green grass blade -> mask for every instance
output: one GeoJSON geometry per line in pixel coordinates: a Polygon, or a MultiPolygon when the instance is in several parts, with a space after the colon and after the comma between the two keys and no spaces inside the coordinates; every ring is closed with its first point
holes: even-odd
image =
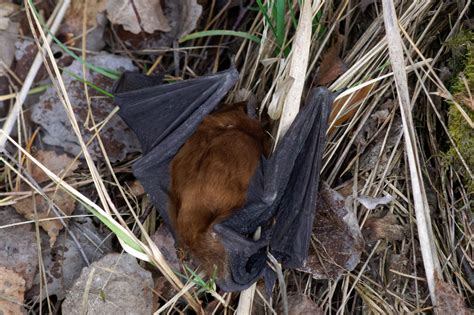
{"type": "Polygon", "coordinates": [[[274,3],[273,11],[275,20],[276,38],[278,46],[281,48],[284,46],[285,40],[285,25],[286,5],[286,1],[284,0],[276,0],[275,5],[274,3]]]}
{"type": "Polygon", "coordinates": [[[194,39],[199,38],[211,36],[232,36],[244,38],[255,42],[259,44],[260,44],[260,38],[258,37],[245,32],[234,31],[226,30],[209,30],[207,31],[197,32],[186,35],[180,38],[179,43],[180,43],[194,39]]]}
{"type": "Polygon", "coordinates": [[[89,86],[98,92],[104,95],[109,97],[114,98],[114,95],[101,88],[93,83],[89,81],[85,80],[77,75],[65,69],[62,69],[63,72],[75,79],[89,86]]]}
{"type": "Polygon", "coordinates": [[[273,24],[273,23],[268,15],[267,9],[268,11],[268,6],[264,4],[263,4],[261,0],[256,0],[256,2],[258,6],[260,11],[264,17],[265,20],[267,24],[268,24],[276,38],[276,30],[273,24]]]}

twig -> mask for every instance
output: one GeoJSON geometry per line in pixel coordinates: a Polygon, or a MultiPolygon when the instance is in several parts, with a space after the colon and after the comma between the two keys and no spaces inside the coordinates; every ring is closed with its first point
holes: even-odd
{"type": "Polygon", "coordinates": [[[240,294],[238,306],[235,314],[238,315],[244,315],[251,314],[254,296],[256,289],[256,284],[255,282],[252,286],[242,291],[240,294]]]}

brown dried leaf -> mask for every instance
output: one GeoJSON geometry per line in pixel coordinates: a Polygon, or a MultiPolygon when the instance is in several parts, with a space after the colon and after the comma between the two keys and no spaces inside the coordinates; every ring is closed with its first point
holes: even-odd
{"type": "Polygon", "coordinates": [[[341,126],[354,115],[358,108],[358,106],[368,95],[371,91],[375,84],[370,84],[352,93],[354,94],[347,95],[338,99],[333,102],[332,109],[329,119],[329,123],[334,125],[328,131],[329,134],[333,132],[337,126],[341,126]],[[339,114],[343,109],[344,106],[344,112],[339,115],[339,114]]]}
{"type": "Polygon", "coordinates": [[[144,187],[142,185],[138,180],[135,180],[129,184],[130,190],[133,195],[137,197],[144,195],[145,193],[144,187]]]}
{"type": "MultiPolygon", "coordinates": [[[[77,169],[79,165],[78,161],[71,158],[65,154],[58,155],[55,151],[50,151],[38,150],[34,157],[53,173],[60,177],[65,176],[63,177],[69,176],[77,169]]],[[[34,179],[39,183],[45,182],[50,179],[36,164],[33,164],[31,170],[31,174],[34,179]]]]}
{"type": "Polygon", "coordinates": [[[35,233],[31,224],[14,225],[16,223],[24,222],[24,218],[17,214],[12,207],[0,207],[0,266],[10,269],[21,276],[26,282],[26,290],[32,287],[38,264],[37,248],[35,233]],[[12,225],[9,227],[5,226],[12,225]]]}
{"type": "Polygon", "coordinates": [[[288,315],[323,315],[324,311],[312,300],[307,296],[303,294],[292,295],[288,296],[288,315]]]}
{"type": "Polygon", "coordinates": [[[182,0],[178,1],[172,0],[163,1],[163,10],[166,14],[166,17],[170,26],[170,30],[166,32],[155,31],[154,33],[150,34],[142,32],[138,34],[135,34],[126,30],[122,27],[118,27],[114,28],[116,34],[125,45],[134,49],[154,49],[157,47],[170,47],[174,41],[194,30],[201,15],[202,11],[202,6],[198,4],[196,0],[182,0]]]}
{"type": "MultiPolygon", "coordinates": [[[[71,4],[68,10],[65,15],[64,22],[61,26],[61,33],[70,32],[77,36],[81,34],[83,30],[83,17],[86,1],[87,0],[74,0],[71,4]]],[[[98,26],[97,18],[97,14],[104,11],[106,6],[106,0],[97,0],[95,1],[87,1],[86,16],[86,30],[98,26]]]]}
{"type": "MultiPolygon", "coordinates": [[[[45,220],[38,223],[48,234],[50,238],[50,246],[53,246],[59,233],[63,227],[62,223],[57,219],[55,214],[49,206],[48,202],[40,195],[35,195],[35,199],[28,198],[18,201],[14,206],[15,210],[29,220],[35,220],[35,207],[36,205],[37,219],[43,219],[52,218],[52,220],[45,220]]],[[[71,215],[74,210],[76,200],[66,192],[62,190],[57,190],[59,191],[47,193],[47,195],[52,202],[66,215],[71,215]]]]}
{"type": "Polygon", "coordinates": [[[98,0],[94,1],[80,0],[72,1],[66,14],[59,33],[58,37],[66,43],[64,44],[79,46],[81,45],[81,40],[76,40],[74,39],[82,35],[84,31],[87,32],[86,48],[90,50],[98,51],[105,46],[105,42],[103,40],[103,35],[106,23],[105,12],[106,0],[98,0]],[[84,12],[86,15],[86,21],[85,30],[83,30],[83,20],[84,12]],[[85,6],[87,1],[87,6],[86,8],[85,6]]]}
{"type": "Polygon", "coordinates": [[[437,304],[435,308],[437,314],[446,314],[469,315],[474,314],[474,312],[472,309],[468,309],[465,305],[464,298],[449,284],[440,279],[436,279],[436,287],[435,289],[437,297],[437,304]]]}
{"type": "Polygon", "coordinates": [[[406,228],[399,224],[395,215],[391,212],[387,212],[386,214],[381,217],[377,215],[372,216],[367,219],[363,229],[363,233],[366,239],[372,241],[376,241],[382,239],[389,241],[393,241],[402,240],[405,238],[406,228]]]}
{"type": "Polygon", "coordinates": [[[18,11],[20,7],[16,4],[7,2],[1,2],[0,5],[0,31],[4,31],[8,29],[8,28],[11,23],[10,19],[10,15],[18,11]]]}
{"type": "Polygon", "coordinates": [[[344,38],[342,35],[338,35],[337,40],[325,53],[322,58],[322,59],[318,75],[316,81],[316,85],[327,85],[335,80],[348,69],[346,65],[339,56],[342,46],[344,38]]]}
{"type": "Polygon", "coordinates": [[[335,278],[347,270],[353,270],[359,262],[361,253],[363,248],[363,240],[358,223],[357,219],[353,213],[346,208],[344,198],[334,190],[323,184],[320,188],[313,231],[316,239],[310,246],[309,254],[304,266],[298,270],[312,274],[313,278],[320,279],[335,278]]]}
{"type": "Polygon", "coordinates": [[[19,275],[12,270],[6,268],[0,265],[0,314],[10,315],[17,314],[26,314],[26,310],[22,306],[24,300],[25,286],[25,280],[19,275]]]}
{"type": "Polygon", "coordinates": [[[163,12],[161,5],[160,0],[109,0],[106,7],[108,19],[114,24],[122,25],[124,29],[133,33],[137,34],[143,31],[151,34],[156,31],[167,32],[171,30],[169,23],[163,12]]]}

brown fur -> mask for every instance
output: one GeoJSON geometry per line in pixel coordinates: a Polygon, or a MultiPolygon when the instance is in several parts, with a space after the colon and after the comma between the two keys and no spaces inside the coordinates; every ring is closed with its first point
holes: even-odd
{"type": "Polygon", "coordinates": [[[225,273],[226,256],[222,245],[213,231],[214,224],[228,217],[245,203],[249,182],[254,174],[263,150],[264,131],[258,121],[250,118],[245,113],[241,103],[239,106],[219,111],[206,117],[196,131],[180,149],[171,164],[171,183],[169,209],[170,218],[175,229],[179,246],[199,260],[210,276],[216,269],[220,277],[225,273]]]}

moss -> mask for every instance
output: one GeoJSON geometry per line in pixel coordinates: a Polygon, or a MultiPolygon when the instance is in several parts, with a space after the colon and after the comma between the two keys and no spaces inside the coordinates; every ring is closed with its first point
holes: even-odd
{"type": "MultiPolygon", "coordinates": [[[[474,131],[453,103],[449,103],[448,126],[449,132],[470,169],[474,170],[474,131]]],[[[471,95],[474,95],[474,31],[460,33],[449,44],[453,52],[453,62],[460,66],[458,69],[462,72],[467,80],[471,95]]],[[[473,109],[462,103],[464,99],[469,100],[469,95],[464,82],[458,75],[451,84],[450,90],[454,97],[470,118],[474,122],[474,114],[473,109]]],[[[450,148],[446,156],[449,162],[453,163],[454,167],[465,177],[468,190],[474,192],[474,180],[472,180],[461,162],[454,148],[450,148]]]]}

